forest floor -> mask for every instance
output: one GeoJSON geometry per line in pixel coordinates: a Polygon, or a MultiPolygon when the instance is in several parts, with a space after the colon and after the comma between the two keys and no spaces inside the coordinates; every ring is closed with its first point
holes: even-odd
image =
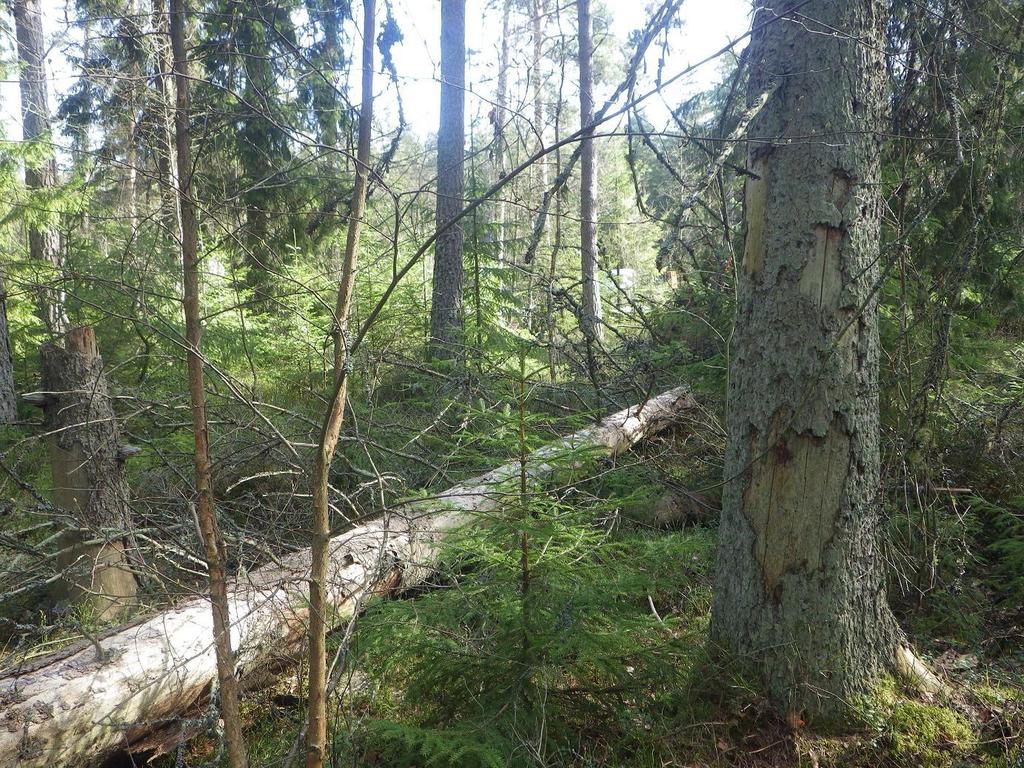
{"type": "MultiPolygon", "coordinates": [[[[1000,612],[982,612],[965,627],[965,599],[897,601],[897,610],[919,652],[947,684],[946,692],[925,698],[886,679],[870,695],[850,703],[847,721],[826,725],[776,717],[740,669],[724,667],[706,643],[716,531],[713,517],[674,530],[654,529],[644,511],[665,488],[700,486],[699,444],[677,435],[648,444],[630,461],[607,467],[590,481],[534,497],[508,509],[508,517],[452,542],[434,585],[402,599],[378,603],[365,612],[341,654],[333,735],[336,765],[509,767],[526,766],[891,766],[903,768],[1012,767],[1024,766],[1024,645],[1000,612]],[[520,556],[524,535],[532,547],[525,579],[520,556]]],[[[302,694],[294,680],[247,700],[248,734],[254,766],[284,765],[302,729],[302,694]]],[[[203,737],[160,766],[221,764],[217,741],[203,737]]],[[[964,573],[952,588],[976,598],[984,592],[977,573],[964,573]]]]}

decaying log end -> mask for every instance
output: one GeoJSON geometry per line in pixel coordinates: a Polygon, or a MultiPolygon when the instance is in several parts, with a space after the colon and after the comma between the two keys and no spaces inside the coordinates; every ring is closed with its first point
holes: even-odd
{"type": "Polygon", "coordinates": [[[22,395],[22,400],[27,404],[33,407],[40,408],[45,408],[52,399],[51,393],[41,392],[30,392],[22,395]]]}

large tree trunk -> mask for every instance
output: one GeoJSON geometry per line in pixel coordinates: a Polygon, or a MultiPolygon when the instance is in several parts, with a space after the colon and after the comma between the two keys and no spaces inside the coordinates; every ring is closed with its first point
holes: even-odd
{"type": "Polygon", "coordinates": [[[102,620],[117,618],[133,605],[138,587],[125,555],[131,523],[128,488],[124,474],[124,451],[93,329],[80,327],[67,332],[63,348],[51,343],[41,349],[41,362],[44,420],[52,471],[55,505],[70,516],[71,527],[63,535],[57,564],[64,575],[57,588],[58,598],[71,604],[88,606],[94,616],[102,620]]]}
{"type": "Polygon", "coordinates": [[[461,354],[463,319],[463,230],[460,222],[448,226],[464,207],[464,132],[465,68],[465,0],[441,0],[441,88],[440,121],[438,134],[436,224],[438,231],[447,226],[436,241],[433,274],[430,337],[430,356],[437,359],[451,359],[461,354]]]}
{"type": "MultiPolygon", "coordinates": [[[[23,136],[26,141],[48,140],[50,128],[47,79],[43,64],[45,47],[42,23],[41,0],[16,0],[12,4],[16,30],[18,58],[20,67],[19,78],[23,124],[23,136]]],[[[37,294],[37,310],[49,333],[60,335],[67,331],[69,326],[64,307],[65,294],[59,283],[63,269],[59,233],[55,228],[30,226],[29,231],[30,256],[48,272],[37,294]],[[57,286],[48,285],[46,281],[57,281],[57,286]]],[[[41,165],[25,168],[25,184],[30,189],[45,189],[56,185],[56,163],[51,153],[41,165]]]]}
{"type": "Polygon", "coordinates": [[[182,301],[186,332],[188,381],[193,425],[196,511],[209,578],[209,595],[219,697],[229,764],[233,768],[246,768],[248,761],[242,733],[238,686],[230,627],[230,607],[225,570],[226,550],[214,507],[212,465],[210,453],[201,342],[202,322],[200,313],[199,236],[191,148],[190,115],[190,70],[185,31],[188,18],[188,0],[170,0],[170,29],[175,87],[175,144],[179,175],[179,204],[182,231],[181,250],[183,297],[182,301]]]}
{"type": "Polygon", "coordinates": [[[594,138],[592,125],[594,116],[593,77],[592,60],[593,50],[590,0],[577,0],[580,90],[580,121],[585,130],[581,139],[581,190],[580,194],[582,305],[581,328],[586,339],[588,364],[593,375],[594,346],[602,337],[602,313],[599,282],[597,277],[598,265],[597,222],[597,193],[594,138]]]}
{"type": "MultiPolygon", "coordinates": [[[[207,698],[217,676],[212,640],[214,630],[207,600],[197,599],[99,639],[103,657],[88,643],[50,658],[26,663],[0,677],[0,714],[7,727],[0,729],[0,765],[33,768],[88,765],[118,750],[165,748],[180,738],[186,717],[207,698]]],[[[331,540],[327,584],[328,617],[334,626],[341,625],[370,597],[422,583],[448,531],[478,522],[482,513],[497,511],[520,480],[520,462],[516,461],[454,487],[432,499],[412,502],[384,517],[359,526],[331,540]]],[[[310,571],[310,551],[304,550],[253,572],[231,586],[229,597],[238,670],[243,679],[256,678],[303,647],[309,615],[306,584],[310,571]]],[[[672,426],[694,401],[682,386],[604,419],[598,424],[565,437],[529,455],[527,465],[530,480],[540,482],[583,450],[594,456],[617,456],[644,438],[672,426]]]]}
{"type": "Polygon", "coordinates": [[[756,664],[773,699],[781,710],[833,714],[895,661],[900,635],[887,603],[880,544],[882,523],[879,472],[878,331],[876,298],[880,230],[879,135],[884,99],[884,2],[813,0],[790,18],[782,5],[758,3],[749,55],[751,70],[748,100],[752,106],[769,91],[769,100],[752,123],[745,194],[746,239],[732,346],[729,391],[729,441],[712,625],[714,640],[756,664]],[[784,18],[766,25],[776,12],[784,18]]]}

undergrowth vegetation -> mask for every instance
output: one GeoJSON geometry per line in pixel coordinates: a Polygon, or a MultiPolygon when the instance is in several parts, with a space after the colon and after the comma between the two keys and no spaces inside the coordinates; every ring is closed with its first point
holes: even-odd
{"type": "MultiPolygon", "coordinates": [[[[996,652],[984,639],[1006,607],[1005,595],[1016,583],[1003,577],[999,557],[984,554],[983,526],[963,532],[962,546],[978,553],[963,563],[956,579],[944,561],[935,567],[948,586],[901,612],[910,624],[915,642],[949,686],[941,694],[925,696],[888,678],[870,695],[849,703],[847,721],[827,725],[778,719],[742,666],[727,662],[707,642],[715,536],[713,520],[672,530],[657,529],[624,514],[676,482],[697,488],[702,468],[692,438],[681,433],[649,445],[615,465],[592,467],[555,491],[512,495],[500,514],[450,540],[429,584],[400,599],[372,604],[358,620],[350,642],[337,643],[333,743],[336,764],[448,768],[516,768],[520,766],[646,766],[683,765],[937,768],[1014,766],[1019,759],[1024,706],[1018,639],[1006,639],[996,652]],[[985,627],[964,633],[963,596],[940,600],[939,596],[974,582],[985,627]],[[657,471],[670,466],[676,477],[657,471]]],[[[265,694],[267,706],[254,707],[251,728],[254,753],[264,766],[286,761],[300,733],[301,690],[265,694]]],[[[189,754],[209,760],[217,749],[211,742],[189,754]]],[[[972,515],[1001,515],[972,499],[972,515]]],[[[956,558],[943,544],[942,559],[956,558]]]]}

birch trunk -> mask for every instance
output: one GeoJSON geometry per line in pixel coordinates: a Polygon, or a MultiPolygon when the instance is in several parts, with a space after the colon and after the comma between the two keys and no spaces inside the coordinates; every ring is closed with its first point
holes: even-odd
{"type": "MultiPolygon", "coordinates": [[[[26,768],[91,765],[119,750],[139,751],[167,749],[179,740],[187,718],[207,699],[217,677],[213,619],[207,599],[195,599],[147,620],[117,630],[99,640],[102,651],[87,643],[42,660],[24,663],[0,676],[0,714],[7,728],[0,728],[0,764],[26,768]]],[[[433,499],[410,502],[388,516],[357,527],[331,540],[326,585],[331,625],[340,626],[369,598],[420,584],[430,575],[429,563],[436,557],[446,534],[459,527],[477,523],[482,513],[497,511],[520,480],[521,465],[518,460],[445,491],[433,499]]],[[[296,657],[304,645],[309,614],[306,585],[310,572],[310,550],[304,550],[264,567],[233,583],[228,593],[232,643],[237,650],[236,669],[243,682],[257,680],[278,662],[296,657]]],[[[677,424],[681,414],[695,404],[687,389],[682,386],[605,418],[599,424],[572,434],[528,455],[528,480],[539,483],[579,454],[617,456],[648,436],[677,424]]]]}
{"type": "Polygon", "coordinates": [[[788,17],[784,6],[758,2],[750,51],[749,104],[769,95],[766,105],[751,122],[747,178],[745,192],[745,244],[732,346],[729,391],[729,438],[712,627],[714,640],[755,664],[780,710],[833,715],[894,662],[900,635],[887,603],[881,552],[878,373],[879,343],[876,299],[881,211],[879,150],[886,75],[883,61],[885,8],[881,0],[813,0],[788,17]],[[782,18],[765,26],[777,11],[782,18]]]}

